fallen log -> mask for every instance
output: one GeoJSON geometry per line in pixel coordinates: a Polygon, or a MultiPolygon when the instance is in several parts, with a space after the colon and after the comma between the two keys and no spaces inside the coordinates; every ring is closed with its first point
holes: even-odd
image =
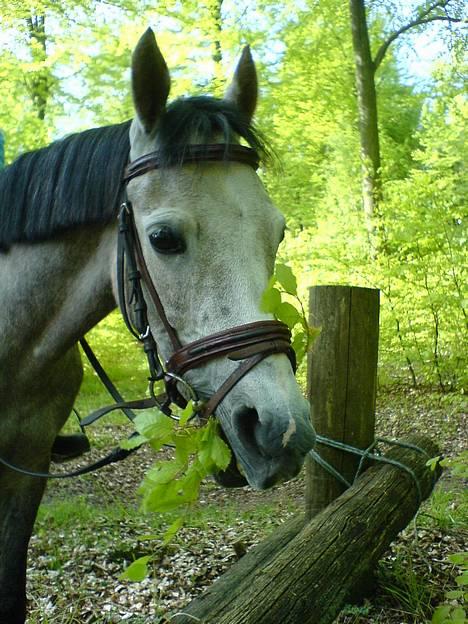
{"type": "Polygon", "coordinates": [[[429,496],[437,476],[425,465],[428,458],[438,455],[437,446],[426,437],[413,436],[402,442],[419,446],[425,453],[400,447],[393,448],[386,456],[407,466],[413,473],[419,485],[419,490],[409,473],[393,465],[379,463],[366,470],[354,485],[305,525],[302,517],[294,518],[248,553],[205,592],[180,612],[167,618],[171,624],[193,624],[198,621],[207,624],[331,624],[350,596],[361,592],[370,573],[391,542],[413,517],[419,508],[420,502],[429,496]]]}

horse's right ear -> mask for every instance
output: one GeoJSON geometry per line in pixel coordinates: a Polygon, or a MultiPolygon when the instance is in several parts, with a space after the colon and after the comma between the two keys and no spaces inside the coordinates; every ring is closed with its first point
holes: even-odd
{"type": "Polygon", "coordinates": [[[144,130],[149,133],[153,130],[160,115],[165,107],[170,88],[170,77],[166,63],[157,45],[154,33],[149,27],[139,41],[133,53],[132,60],[132,92],[134,105],[137,116],[144,130]]]}
{"type": "Polygon", "coordinates": [[[248,45],[244,47],[242,54],[235,71],[233,79],[224,96],[225,100],[233,102],[249,121],[252,119],[256,107],[258,92],[258,85],[256,68],[248,45]]]}

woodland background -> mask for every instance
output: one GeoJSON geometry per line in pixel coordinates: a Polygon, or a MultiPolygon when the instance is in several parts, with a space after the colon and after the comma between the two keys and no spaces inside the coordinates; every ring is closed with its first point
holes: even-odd
{"type": "MultiPolygon", "coordinates": [[[[321,0],[197,0],[79,0],[0,0],[0,125],[5,141],[6,164],[18,155],[75,131],[129,119],[133,114],[129,85],[130,54],[142,32],[151,24],[172,73],[172,96],[201,93],[222,94],[243,45],[250,42],[258,68],[261,94],[256,123],[271,143],[276,158],[259,172],[279,208],[285,213],[289,228],[279,256],[294,268],[304,302],[311,284],[348,284],[381,288],[381,321],[377,433],[398,438],[413,430],[425,431],[441,442],[444,455],[454,458],[467,447],[463,408],[467,380],[466,209],[466,66],[463,34],[464,2],[457,0],[419,1],[403,0],[321,0]]],[[[249,546],[303,505],[302,479],[268,492],[221,491],[206,483],[199,519],[170,550],[139,539],[141,534],[161,533],[159,516],[144,517],[137,509],[134,490],[153,458],[139,454],[117,469],[69,482],[50,483],[31,544],[28,592],[31,624],[117,623],[132,615],[132,623],[180,606],[232,563],[239,540],[249,546]],[[135,587],[118,581],[121,570],[133,559],[151,553],[157,562],[151,578],[135,587]]],[[[379,588],[371,604],[344,609],[339,624],[419,624],[425,622],[461,624],[463,597],[433,614],[434,607],[457,585],[455,564],[447,556],[466,548],[467,501],[461,480],[447,475],[412,527],[395,543],[378,569],[379,588]]],[[[93,331],[91,341],[126,397],[145,390],[145,365],[115,314],[93,331]]],[[[127,434],[118,420],[93,431],[92,459],[96,459],[127,434]]],[[[84,413],[108,401],[89,368],[76,406],[84,413]]]]}
{"type": "Polygon", "coordinates": [[[140,34],[152,24],[173,76],[172,96],[201,93],[221,95],[243,44],[251,43],[259,70],[261,94],[256,123],[270,141],[278,159],[261,173],[272,196],[288,218],[289,232],[280,254],[297,272],[304,297],[311,284],[344,283],[382,289],[380,383],[437,384],[442,391],[466,388],[467,374],[466,358],[467,300],[463,292],[463,270],[466,259],[466,146],[464,135],[467,112],[464,72],[462,25],[464,3],[455,0],[428,2],[370,0],[364,17],[362,0],[289,0],[272,3],[255,0],[80,1],[1,1],[0,49],[0,127],[5,135],[6,161],[71,132],[128,119],[133,115],[129,86],[130,54],[140,34]],[[370,113],[355,78],[356,60],[365,68],[365,51],[353,49],[350,7],[356,24],[367,25],[370,50],[367,70],[375,86],[377,119],[370,131],[370,141],[379,140],[377,160],[366,145],[362,120],[370,113]],[[422,79],[417,66],[425,60],[410,50],[421,41],[424,32],[426,45],[442,53],[422,79]]]}

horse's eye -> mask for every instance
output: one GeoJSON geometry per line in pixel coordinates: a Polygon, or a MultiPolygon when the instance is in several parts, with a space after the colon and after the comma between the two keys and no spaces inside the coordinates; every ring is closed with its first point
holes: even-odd
{"type": "Polygon", "coordinates": [[[158,253],[165,254],[176,254],[183,253],[186,248],[185,242],[181,235],[169,226],[168,225],[164,225],[152,232],[149,237],[151,243],[153,247],[158,253]]]}

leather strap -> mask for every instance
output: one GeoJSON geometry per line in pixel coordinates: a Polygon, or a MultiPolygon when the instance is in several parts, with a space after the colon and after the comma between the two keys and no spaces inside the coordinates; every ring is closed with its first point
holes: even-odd
{"type": "MultiPolygon", "coordinates": [[[[175,164],[191,164],[201,162],[238,162],[249,165],[256,170],[258,168],[260,160],[257,152],[252,148],[236,144],[229,145],[225,144],[195,145],[184,146],[181,150],[179,157],[175,159],[175,164]]],[[[134,160],[126,167],[123,178],[124,182],[128,182],[133,179],[150,171],[164,167],[164,162],[159,151],[155,151],[134,160]]]]}
{"type": "MultiPolygon", "coordinates": [[[[79,342],[92,367],[93,367],[99,378],[116,403],[122,406],[122,410],[130,421],[134,421],[135,414],[131,411],[132,405],[126,404],[122,396],[103,368],[90,346],[84,337],[82,337],[79,342]]],[[[90,418],[95,414],[102,410],[97,410],[91,413],[88,417],[80,421],[80,426],[86,426],[100,417],[90,418]]]]}
{"type": "Polygon", "coordinates": [[[143,282],[148,290],[151,299],[163,324],[167,334],[169,336],[173,349],[177,350],[181,348],[181,344],[175,330],[168,320],[162,303],[152,280],[143,254],[140,241],[137,233],[133,215],[130,221],[130,226],[133,231],[134,253],[141,275],[143,282]]]}
{"type": "Polygon", "coordinates": [[[291,332],[283,322],[272,320],[265,321],[259,321],[227,329],[190,343],[179,349],[173,354],[166,364],[167,370],[182,376],[186,371],[197,367],[211,360],[226,356],[234,360],[244,359],[259,353],[286,353],[291,360],[291,364],[295,369],[295,360],[294,353],[291,347],[291,332]]]}
{"type": "MultiPolygon", "coordinates": [[[[128,401],[118,401],[115,403],[95,410],[85,417],[80,420],[80,427],[87,427],[109,413],[116,410],[123,410],[127,415],[127,411],[138,409],[147,409],[156,407],[161,408],[151,396],[147,398],[128,401]]],[[[134,414],[132,420],[133,420],[135,416],[134,414]]]]}
{"type": "MultiPolygon", "coordinates": [[[[65,479],[80,476],[97,470],[113,463],[123,460],[138,449],[140,447],[136,447],[129,450],[123,449],[119,447],[115,447],[105,456],[99,460],[93,463],[74,471],[61,473],[53,473],[29,470],[11,463],[2,457],[0,457],[0,463],[14,471],[32,477],[52,479],[65,479]]],[[[129,439],[138,435],[136,432],[129,437],[129,439]]]]}
{"type": "Polygon", "coordinates": [[[204,406],[201,415],[205,418],[207,418],[213,414],[219,405],[234,387],[244,376],[270,353],[265,352],[263,353],[258,353],[246,360],[231,374],[204,406]]]}

